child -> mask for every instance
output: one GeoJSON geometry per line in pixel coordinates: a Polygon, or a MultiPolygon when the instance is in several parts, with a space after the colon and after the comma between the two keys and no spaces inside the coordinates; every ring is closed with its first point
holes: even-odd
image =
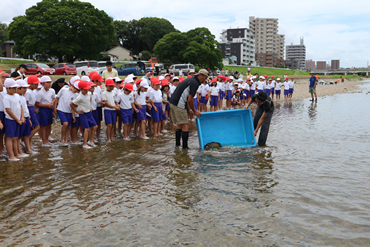
{"type": "MultiPolygon", "coordinates": [[[[143,139],[149,139],[145,134],[146,123],[147,115],[146,117],[147,99],[147,91],[149,87],[148,82],[147,80],[143,80],[140,84],[140,86],[136,95],[135,96],[135,104],[137,107],[138,111],[136,114],[137,120],[140,124],[140,138],[143,139]]],[[[135,129],[135,133],[137,136],[137,126],[135,129]]]]}
{"type": "Polygon", "coordinates": [[[107,79],[105,83],[106,87],[106,92],[105,90],[102,94],[102,102],[104,106],[104,115],[105,123],[107,126],[106,132],[107,136],[107,140],[109,144],[113,139],[113,126],[116,122],[116,110],[120,110],[120,106],[115,101],[115,94],[113,90],[115,85],[114,81],[111,79],[107,79]]]}
{"type": "Polygon", "coordinates": [[[79,93],[77,89],[71,85],[68,87],[62,87],[56,96],[55,105],[57,105],[58,106],[54,108],[55,115],[57,112],[62,126],[61,131],[61,137],[60,146],[63,147],[68,147],[68,138],[70,134],[72,123],[72,109],[70,106],[70,104],[75,97],[76,97],[76,93],[79,93]]]}
{"type": "Polygon", "coordinates": [[[272,79],[269,79],[267,83],[266,84],[264,92],[266,92],[269,97],[271,93],[271,87],[272,79]]]}
{"type": "Polygon", "coordinates": [[[163,114],[162,95],[160,89],[159,91],[160,85],[160,81],[156,78],[155,77],[152,81],[153,91],[152,89],[148,96],[151,106],[152,104],[151,116],[153,120],[153,124],[154,136],[158,136],[160,131],[160,128],[161,114],[163,114]]]}
{"type": "Polygon", "coordinates": [[[70,106],[73,110],[79,114],[80,119],[80,123],[84,131],[83,134],[83,148],[88,149],[97,146],[93,143],[94,135],[96,128],[96,124],[91,112],[91,98],[89,90],[94,84],[94,83],[81,80],[77,83],[80,90],[80,94],[71,102],[70,101],[70,106]],[[76,107],[78,105],[80,110],[77,110],[76,107]],[[89,143],[88,141],[89,138],[89,143]]]}
{"type": "MultiPolygon", "coordinates": [[[[117,136],[122,136],[121,132],[122,128],[122,120],[121,115],[119,109],[116,113],[117,118],[116,120],[117,124],[113,126],[114,134],[112,135],[117,136]]],[[[115,85],[114,92],[116,96],[115,98],[116,100],[118,99],[118,95],[123,92],[121,85],[122,79],[121,79],[118,77],[114,77],[113,79],[115,83],[115,85]]]]}
{"type": "Polygon", "coordinates": [[[234,94],[232,99],[232,103],[231,103],[234,109],[236,109],[237,106],[241,106],[240,93],[240,91],[238,90],[236,90],[235,94],[234,94]]]}
{"type": "Polygon", "coordinates": [[[160,131],[161,133],[165,133],[168,131],[163,128],[165,128],[165,124],[167,117],[166,113],[165,111],[167,106],[169,106],[168,94],[169,90],[169,84],[167,80],[165,79],[163,79],[161,85],[162,85],[161,89],[162,93],[162,100],[163,108],[163,112],[164,113],[160,114],[161,122],[160,131]]]}
{"type": "Polygon", "coordinates": [[[31,132],[31,126],[29,110],[28,110],[26,98],[24,96],[27,90],[30,86],[23,80],[19,80],[15,82],[19,85],[19,89],[18,87],[17,92],[19,94],[21,103],[22,104],[22,108],[24,112],[24,117],[25,121],[20,127],[20,131],[18,140],[19,144],[19,154],[22,155],[23,153],[20,147],[20,143],[21,139],[23,140],[26,148],[26,152],[29,154],[37,154],[37,152],[33,152],[31,149],[31,138],[30,140],[31,132]]]}
{"type": "Polygon", "coordinates": [[[263,92],[265,88],[265,77],[261,76],[260,75],[259,80],[256,84],[257,86],[258,92],[263,92]]]}
{"type": "Polygon", "coordinates": [[[226,99],[226,107],[229,111],[231,108],[231,100],[233,96],[233,94],[232,90],[234,89],[233,84],[233,76],[228,77],[230,78],[226,78],[227,80],[226,87],[225,85],[226,89],[225,95],[226,99]]]}
{"type": "Polygon", "coordinates": [[[102,110],[101,91],[101,82],[103,82],[104,81],[100,75],[96,73],[94,73],[91,77],[91,81],[95,84],[94,91],[94,92],[96,95],[98,102],[97,106],[98,122],[96,122],[97,124],[96,136],[97,140],[100,140],[101,126],[101,122],[103,118],[102,114],[102,110]]]}
{"type": "Polygon", "coordinates": [[[272,80],[271,84],[270,88],[271,86],[271,92],[272,98],[271,96],[272,100],[274,100],[274,96],[275,92],[276,81],[274,80],[274,76],[271,76],[271,80],[272,80]]]}
{"type": "Polygon", "coordinates": [[[292,95],[294,90],[294,82],[295,84],[294,79],[294,77],[291,77],[289,83],[289,97],[290,101],[292,99],[292,95]]]}
{"type": "Polygon", "coordinates": [[[288,80],[288,77],[286,77],[283,85],[284,87],[284,99],[287,101],[289,97],[289,92],[290,86],[289,86],[290,84],[288,80]]]}
{"type": "Polygon", "coordinates": [[[0,70],[1,71],[0,74],[0,158],[3,159],[7,157],[3,154],[4,146],[4,138],[5,130],[4,126],[5,122],[5,115],[4,111],[5,111],[3,103],[3,99],[6,94],[6,90],[3,85],[4,85],[5,77],[8,74],[3,71],[0,70]]]}
{"type": "Polygon", "coordinates": [[[47,76],[42,76],[41,81],[43,86],[36,96],[36,104],[35,102],[36,107],[39,107],[40,127],[40,135],[42,142],[42,147],[51,147],[51,144],[49,142],[49,138],[51,131],[51,126],[53,122],[53,110],[55,98],[55,91],[51,89],[51,84],[52,80],[47,76]]]}
{"type": "Polygon", "coordinates": [[[211,87],[209,87],[208,95],[210,95],[210,111],[217,111],[218,109],[217,104],[218,106],[218,102],[220,95],[220,90],[218,86],[217,85],[217,79],[213,77],[211,87]]]}
{"type": "MultiPolygon", "coordinates": [[[[174,77],[172,80],[172,86],[171,84],[170,89],[168,95],[169,95],[168,100],[169,101],[172,95],[177,87],[179,83],[179,79],[180,80],[178,77],[174,77]]],[[[166,105],[166,115],[170,120],[170,122],[172,122],[170,112],[170,104],[166,104],[169,106],[167,107],[166,105]]],[[[192,118],[191,116],[190,118],[192,118]]]]}
{"type": "Polygon", "coordinates": [[[280,78],[277,78],[277,80],[275,88],[276,99],[279,100],[280,100],[281,90],[281,86],[283,86],[283,83],[280,82],[280,78]]]}
{"type": "Polygon", "coordinates": [[[124,90],[117,97],[116,102],[119,102],[120,106],[120,113],[122,121],[124,125],[123,133],[124,137],[124,140],[128,141],[130,140],[129,135],[131,131],[131,126],[133,122],[133,115],[132,108],[137,113],[140,111],[135,107],[134,100],[134,95],[132,94],[133,90],[134,92],[133,85],[129,83],[124,84],[124,90]]]}
{"type": "Polygon", "coordinates": [[[250,84],[250,95],[249,93],[250,98],[255,94],[256,86],[256,82],[257,78],[254,76],[253,76],[251,81],[250,84]]]}
{"type": "MultiPolygon", "coordinates": [[[[95,91],[95,83],[92,82],[94,85],[88,90],[91,94],[91,110],[93,117],[95,121],[95,123],[98,123],[99,121],[99,117],[97,107],[98,103],[101,101],[99,96],[98,95],[95,91]]],[[[96,135],[94,134],[98,131],[95,131],[96,132],[92,134],[96,135]]],[[[96,140],[97,142],[97,139],[94,139],[94,141],[96,140]]],[[[97,127],[98,129],[98,126],[97,127]]]]}
{"type": "Polygon", "coordinates": [[[209,90],[209,84],[208,86],[206,79],[202,85],[201,84],[202,89],[201,96],[200,104],[200,108],[201,112],[207,112],[207,107],[208,99],[206,97],[209,90]]]}
{"type": "MultiPolygon", "coordinates": [[[[78,141],[77,136],[78,130],[80,127],[80,121],[79,114],[71,108],[72,110],[72,121],[70,133],[71,141],[70,145],[77,145],[82,144],[78,141]]],[[[79,76],[75,76],[70,79],[70,83],[74,88],[76,91],[76,93],[71,97],[71,101],[73,101],[79,94],[80,90],[78,86],[80,79],[80,77],[79,76]]],[[[78,108],[77,106],[77,110],[81,110],[78,108]]],[[[80,132],[83,133],[83,130],[80,132]]]]}
{"type": "Polygon", "coordinates": [[[38,132],[40,128],[38,119],[37,114],[38,116],[38,109],[39,108],[35,107],[36,99],[37,88],[40,82],[36,75],[32,75],[34,76],[30,76],[27,78],[27,82],[30,86],[27,90],[25,94],[25,97],[27,102],[28,110],[30,115],[31,125],[31,134],[29,138],[31,144],[32,137],[38,132]]]}
{"type": "Polygon", "coordinates": [[[250,78],[247,78],[246,83],[245,83],[243,88],[243,92],[245,95],[244,99],[243,100],[242,105],[246,105],[248,102],[249,97],[250,93],[250,88],[249,81],[250,83],[250,78]]]}
{"type": "Polygon", "coordinates": [[[217,78],[217,85],[219,89],[219,97],[218,106],[218,110],[222,110],[223,102],[223,100],[225,96],[225,83],[224,83],[221,75],[218,75],[217,78]]]}
{"type": "MultiPolygon", "coordinates": [[[[20,100],[20,95],[16,94],[16,90],[18,86],[16,82],[12,79],[9,78],[5,80],[4,85],[7,89],[7,93],[4,97],[3,101],[5,112],[5,121],[4,125],[6,126],[6,147],[9,157],[9,161],[19,161],[20,156],[19,151],[18,140],[20,129],[21,124],[25,122],[24,115],[22,107],[20,100]]],[[[24,158],[29,155],[23,154],[24,158]]]]}

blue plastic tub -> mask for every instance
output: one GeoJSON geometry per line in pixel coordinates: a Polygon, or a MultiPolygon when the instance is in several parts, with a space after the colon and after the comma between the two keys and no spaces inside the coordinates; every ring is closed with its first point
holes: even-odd
{"type": "Polygon", "coordinates": [[[256,146],[256,139],[254,136],[254,129],[251,111],[250,109],[238,109],[240,110],[219,111],[202,113],[201,117],[196,119],[196,123],[198,132],[198,138],[201,149],[204,149],[205,145],[211,142],[217,142],[221,144],[223,148],[228,147],[230,148],[235,147],[251,147],[256,146]]]}

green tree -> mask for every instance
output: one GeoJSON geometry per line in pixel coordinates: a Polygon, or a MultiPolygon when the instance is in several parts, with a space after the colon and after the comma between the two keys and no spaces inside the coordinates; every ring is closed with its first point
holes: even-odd
{"type": "Polygon", "coordinates": [[[105,50],[114,41],[115,37],[113,21],[104,11],[97,9],[89,3],[76,0],[44,0],[26,10],[26,15],[15,17],[9,26],[9,38],[15,41],[16,44],[14,50],[26,56],[37,53],[45,55],[58,57],[59,61],[67,61],[71,62],[77,59],[98,59],[101,52],[105,50]]]}
{"type": "Polygon", "coordinates": [[[2,43],[8,40],[8,28],[7,24],[3,23],[0,23],[0,43],[2,43]]]}
{"type": "Polygon", "coordinates": [[[141,60],[147,60],[145,61],[149,60],[152,56],[152,55],[149,51],[145,50],[140,53],[142,53],[141,60]]]}
{"type": "Polygon", "coordinates": [[[116,40],[117,39],[119,44],[125,48],[129,50],[134,54],[138,54],[140,50],[141,51],[144,50],[144,44],[140,39],[140,35],[141,27],[139,23],[140,22],[136,20],[126,21],[121,21],[115,20],[117,21],[114,21],[116,40]]]}
{"type": "Polygon", "coordinates": [[[166,60],[170,61],[174,63],[176,62],[180,63],[185,62],[183,55],[188,45],[188,42],[186,33],[174,32],[167,34],[161,39],[157,42],[154,48],[154,52],[159,60],[166,60]]]}

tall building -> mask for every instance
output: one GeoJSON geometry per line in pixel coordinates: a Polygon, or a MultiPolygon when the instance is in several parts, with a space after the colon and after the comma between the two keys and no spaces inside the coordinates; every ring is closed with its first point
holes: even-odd
{"type": "Polygon", "coordinates": [[[311,58],[310,60],[306,60],[306,69],[310,71],[315,70],[316,67],[315,62],[315,60],[314,62],[311,58]]]}
{"type": "Polygon", "coordinates": [[[220,39],[221,39],[220,46],[222,53],[223,58],[230,58],[234,56],[236,57],[236,64],[241,65],[245,64],[246,65],[255,65],[255,50],[254,37],[250,30],[246,28],[237,28],[233,29],[227,29],[222,31],[220,39]]]}
{"type": "Polygon", "coordinates": [[[326,70],[326,61],[317,61],[317,70],[326,70]]]}
{"type": "Polygon", "coordinates": [[[284,53],[285,35],[278,34],[278,26],[279,22],[277,18],[256,18],[252,16],[249,19],[249,25],[250,31],[254,34],[255,44],[255,60],[259,66],[267,67],[271,67],[284,65],[284,53]]]}
{"type": "Polygon", "coordinates": [[[332,70],[336,70],[340,68],[340,60],[331,60],[331,68],[332,70]]]}
{"type": "Polygon", "coordinates": [[[286,48],[286,63],[291,64],[287,61],[291,61],[292,66],[288,68],[292,69],[296,69],[305,70],[306,66],[306,47],[305,47],[303,38],[300,38],[300,44],[298,45],[293,45],[293,43],[290,44],[292,45],[287,45],[286,48]]]}

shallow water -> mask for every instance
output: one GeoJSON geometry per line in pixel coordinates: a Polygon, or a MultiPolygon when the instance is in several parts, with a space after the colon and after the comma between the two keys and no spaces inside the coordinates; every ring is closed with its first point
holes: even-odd
{"type": "Polygon", "coordinates": [[[370,117],[367,109],[370,102],[370,84],[360,85],[360,93],[338,95],[320,98],[318,104],[311,104],[308,100],[277,103],[266,147],[215,151],[199,151],[194,124],[192,126],[190,151],[184,151],[174,148],[173,130],[158,139],[125,141],[121,140],[87,151],[79,147],[63,149],[56,146],[20,163],[0,162],[0,245],[41,246],[147,246],[182,245],[229,246],[293,245],[298,246],[370,246],[370,194],[369,189],[370,117]]]}

